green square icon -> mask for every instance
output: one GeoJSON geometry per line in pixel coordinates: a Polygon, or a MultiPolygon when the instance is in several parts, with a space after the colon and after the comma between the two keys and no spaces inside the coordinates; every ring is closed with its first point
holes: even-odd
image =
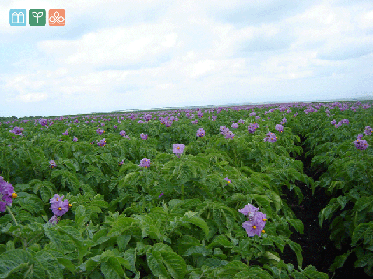
{"type": "Polygon", "coordinates": [[[45,26],[46,24],[46,10],[44,9],[30,9],[29,12],[29,25],[32,26],[45,26]]]}

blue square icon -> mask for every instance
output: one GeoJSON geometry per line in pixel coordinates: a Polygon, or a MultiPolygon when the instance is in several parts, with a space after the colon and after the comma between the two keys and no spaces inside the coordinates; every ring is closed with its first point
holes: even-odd
{"type": "Polygon", "coordinates": [[[10,9],[9,14],[9,24],[12,26],[26,26],[26,9],[10,9]]]}

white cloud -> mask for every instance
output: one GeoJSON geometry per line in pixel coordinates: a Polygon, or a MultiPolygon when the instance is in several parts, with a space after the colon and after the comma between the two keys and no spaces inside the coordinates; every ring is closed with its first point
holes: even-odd
{"type": "MultiPolygon", "coordinates": [[[[108,110],[157,106],[192,105],[247,101],[263,98],[273,100],[282,96],[315,96],[326,92],[336,95],[341,94],[338,90],[351,91],[355,90],[366,91],[373,85],[373,81],[357,82],[371,75],[373,41],[371,37],[373,26],[373,4],[369,1],[357,1],[351,4],[346,1],[334,1],[318,0],[307,4],[283,0],[242,1],[238,0],[180,1],[143,0],[139,6],[136,1],[109,0],[104,2],[87,0],[66,1],[56,0],[55,5],[66,9],[67,25],[61,28],[45,27],[41,28],[27,27],[23,29],[0,26],[5,60],[0,65],[0,95],[8,96],[7,103],[11,107],[12,102],[32,103],[28,109],[38,111],[37,104],[47,102],[56,110],[90,110],[108,110]],[[13,46],[27,45],[23,51],[13,46]]],[[[53,8],[49,1],[19,1],[26,9],[43,4],[46,9],[53,8]]],[[[9,7],[0,3],[0,13],[7,18],[9,9],[16,2],[10,2],[9,7]]]]}
{"type": "Polygon", "coordinates": [[[38,102],[47,99],[48,95],[45,93],[29,93],[27,94],[22,94],[15,97],[17,98],[14,98],[18,101],[25,102],[38,102]]]}
{"type": "Polygon", "coordinates": [[[104,29],[84,35],[79,40],[65,41],[58,40],[56,41],[43,41],[38,44],[39,49],[56,57],[58,62],[62,64],[89,64],[97,66],[110,65],[125,65],[128,63],[133,63],[146,62],[146,60],[153,60],[163,53],[174,47],[177,41],[177,34],[173,32],[173,26],[162,24],[144,24],[128,27],[117,27],[104,29]]]}
{"type": "Polygon", "coordinates": [[[171,83],[166,83],[164,84],[160,84],[156,86],[156,88],[162,90],[166,90],[175,88],[175,85],[171,83]]]}
{"type": "Polygon", "coordinates": [[[373,10],[363,13],[359,18],[358,16],[358,23],[360,28],[365,29],[373,29],[373,10]]]}

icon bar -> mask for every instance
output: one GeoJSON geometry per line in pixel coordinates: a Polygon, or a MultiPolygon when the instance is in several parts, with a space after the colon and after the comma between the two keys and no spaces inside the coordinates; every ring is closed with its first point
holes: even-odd
{"type": "Polygon", "coordinates": [[[48,21],[49,26],[65,26],[65,9],[49,9],[47,17],[46,9],[29,9],[28,18],[27,17],[27,13],[26,9],[9,9],[9,22],[10,26],[26,26],[27,20],[28,19],[29,26],[45,26],[48,21]]]}

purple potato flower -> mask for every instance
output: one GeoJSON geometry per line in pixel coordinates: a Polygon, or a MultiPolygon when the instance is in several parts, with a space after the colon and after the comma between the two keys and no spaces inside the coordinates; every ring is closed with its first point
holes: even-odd
{"type": "Polygon", "coordinates": [[[200,128],[197,130],[196,137],[201,137],[205,136],[205,132],[203,128],[200,128]]]}
{"type": "Polygon", "coordinates": [[[96,130],[97,134],[102,135],[105,131],[102,129],[99,128],[96,130]]]}
{"type": "MultiPolygon", "coordinates": [[[[51,208],[54,214],[58,216],[61,216],[67,212],[72,205],[69,203],[67,199],[63,200],[64,199],[64,195],[60,196],[57,194],[55,194],[50,200],[51,208]]],[[[52,217],[51,220],[53,220],[52,217]]]]}
{"type": "Polygon", "coordinates": [[[245,207],[241,209],[238,210],[238,211],[246,216],[248,216],[250,212],[256,212],[260,209],[258,208],[257,208],[251,204],[250,203],[246,205],[245,206],[245,207]]]}
{"type": "Polygon", "coordinates": [[[255,123],[250,123],[248,127],[248,129],[249,133],[254,134],[254,133],[259,126],[259,124],[255,123]]]}
{"type": "Polygon", "coordinates": [[[50,224],[55,225],[59,222],[59,220],[57,216],[55,215],[53,215],[49,221],[50,224]]]}
{"type": "Polygon", "coordinates": [[[360,140],[358,139],[354,141],[354,144],[356,148],[360,150],[364,150],[368,148],[369,145],[368,144],[366,140],[360,140]]]}
{"type": "Polygon", "coordinates": [[[119,134],[123,137],[127,134],[126,133],[124,130],[121,130],[119,134]]]}
{"type": "Polygon", "coordinates": [[[238,128],[238,123],[233,123],[231,126],[231,128],[238,128]]]}
{"type": "Polygon", "coordinates": [[[336,123],[337,123],[335,119],[334,118],[331,122],[332,125],[336,125],[336,123]]]}
{"type": "Polygon", "coordinates": [[[275,134],[270,132],[269,132],[264,139],[265,142],[276,142],[277,140],[277,138],[275,134]]]}
{"type": "Polygon", "coordinates": [[[46,119],[42,119],[38,122],[42,125],[40,126],[47,126],[48,122],[48,120],[46,119]]]}
{"type": "Polygon", "coordinates": [[[65,201],[60,201],[52,203],[51,205],[51,209],[53,213],[57,216],[61,216],[65,214],[68,210],[69,208],[69,204],[67,199],[63,200],[65,201]]]}
{"type": "Polygon", "coordinates": [[[366,126],[364,132],[365,135],[371,135],[372,133],[372,128],[370,126],[366,126]]]}
{"type": "Polygon", "coordinates": [[[143,140],[147,140],[148,136],[147,134],[143,134],[143,132],[140,136],[143,140]]]}
{"type": "Polygon", "coordinates": [[[152,115],[150,114],[146,114],[144,118],[145,118],[146,121],[148,121],[152,119],[152,115]]]}
{"type": "Polygon", "coordinates": [[[22,135],[22,131],[25,129],[22,127],[17,127],[17,126],[13,128],[13,130],[8,131],[16,135],[22,135]]]}
{"type": "Polygon", "coordinates": [[[14,191],[13,185],[4,180],[2,176],[0,176],[0,212],[4,212],[6,210],[6,206],[11,206],[12,204],[13,199],[17,197],[17,195],[14,191]]]}
{"type": "Polygon", "coordinates": [[[223,179],[226,180],[229,185],[231,182],[231,180],[227,177],[223,179]]]}
{"type": "Polygon", "coordinates": [[[253,237],[255,235],[261,236],[261,233],[265,233],[264,229],[266,222],[266,215],[261,212],[256,212],[252,221],[245,221],[242,225],[243,229],[244,227],[249,237],[253,237]]]}
{"type": "Polygon", "coordinates": [[[97,142],[97,145],[101,146],[105,146],[106,142],[106,140],[104,137],[103,139],[97,142]]]}
{"type": "Polygon", "coordinates": [[[56,202],[62,201],[64,197],[64,195],[60,196],[57,194],[55,194],[51,200],[50,198],[50,203],[52,204],[56,202]]]}
{"type": "Polygon", "coordinates": [[[184,151],[185,145],[183,144],[173,144],[173,152],[176,156],[180,158],[181,155],[184,151]]]}
{"type": "Polygon", "coordinates": [[[282,133],[284,129],[284,127],[280,124],[276,124],[275,128],[278,132],[282,133]]]}
{"type": "Polygon", "coordinates": [[[225,126],[220,126],[220,130],[221,134],[225,135],[229,130],[230,129],[225,126]]]}
{"type": "Polygon", "coordinates": [[[57,166],[54,160],[50,160],[49,162],[52,169],[57,166]]]}
{"type": "Polygon", "coordinates": [[[242,225],[249,237],[253,237],[255,235],[261,236],[261,233],[265,233],[264,229],[267,219],[266,220],[266,215],[259,211],[259,209],[254,206],[250,204],[247,204],[243,209],[239,209],[238,211],[248,217],[248,221],[245,221],[242,225]]]}
{"type": "Polygon", "coordinates": [[[232,133],[234,132],[229,131],[225,134],[225,138],[227,139],[231,138],[232,140],[234,138],[235,134],[232,133]]]}
{"type": "Polygon", "coordinates": [[[78,138],[74,136],[73,139],[74,142],[77,142],[78,140],[78,138]]]}
{"type": "Polygon", "coordinates": [[[137,166],[148,168],[146,167],[150,167],[150,163],[151,165],[150,159],[144,158],[139,162],[141,163],[137,166]]]}

